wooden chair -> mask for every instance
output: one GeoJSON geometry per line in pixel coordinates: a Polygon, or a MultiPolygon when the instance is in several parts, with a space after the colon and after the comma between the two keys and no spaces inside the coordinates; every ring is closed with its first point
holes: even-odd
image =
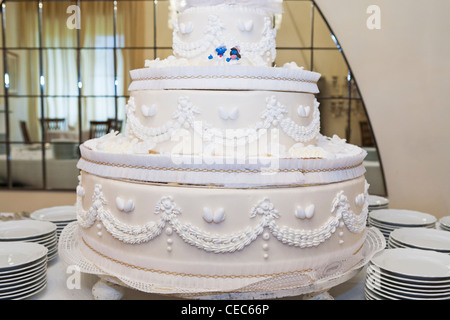
{"type": "Polygon", "coordinates": [[[89,139],[97,138],[102,136],[108,133],[109,131],[110,126],[110,122],[108,121],[90,121],[90,128],[89,139]]]}
{"type": "Polygon", "coordinates": [[[374,143],[370,127],[367,121],[361,121],[360,124],[362,147],[367,147],[374,146],[374,143]]]}
{"type": "Polygon", "coordinates": [[[65,118],[45,118],[43,119],[40,120],[43,122],[45,130],[65,130],[66,125],[65,120],[66,122],[65,118]]]}
{"type": "Polygon", "coordinates": [[[111,132],[111,130],[118,131],[120,134],[122,127],[122,120],[111,118],[107,120],[109,123],[108,133],[109,132],[111,132]]]}
{"type": "Polygon", "coordinates": [[[27,123],[24,121],[20,121],[20,127],[23,137],[25,145],[26,144],[31,144],[31,141],[29,133],[27,126],[27,123]]]}

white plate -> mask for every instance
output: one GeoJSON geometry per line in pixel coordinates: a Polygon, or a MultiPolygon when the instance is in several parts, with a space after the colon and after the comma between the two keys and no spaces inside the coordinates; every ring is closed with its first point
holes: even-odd
{"type": "Polygon", "coordinates": [[[421,250],[409,248],[398,248],[394,249],[387,249],[376,254],[371,260],[371,262],[382,270],[385,271],[391,272],[398,276],[416,279],[422,279],[430,281],[437,280],[441,280],[450,281],[450,256],[445,254],[433,251],[421,250]]]}
{"type": "Polygon", "coordinates": [[[12,286],[11,288],[0,288],[0,297],[6,295],[15,294],[22,291],[27,290],[33,287],[44,280],[44,279],[47,280],[47,271],[36,274],[36,277],[29,281],[16,286],[12,286]]]}
{"type": "Polygon", "coordinates": [[[32,274],[25,278],[15,280],[17,281],[13,281],[6,283],[0,283],[0,293],[6,293],[7,291],[11,291],[20,289],[24,289],[25,287],[38,279],[40,279],[45,275],[47,274],[47,269],[45,268],[41,268],[41,269],[32,274]]]}
{"type": "Polygon", "coordinates": [[[46,256],[49,250],[44,246],[39,244],[34,243],[20,242],[0,242],[0,272],[5,271],[9,271],[18,269],[38,260],[46,256]]]}
{"type": "Polygon", "coordinates": [[[366,282],[365,285],[366,288],[370,289],[370,291],[375,293],[387,299],[394,300],[446,300],[449,298],[445,296],[444,297],[438,296],[426,296],[418,294],[409,293],[401,292],[384,287],[373,286],[370,282],[366,282]]]}
{"type": "Polygon", "coordinates": [[[374,287],[382,291],[387,291],[388,293],[399,294],[405,296],[412,296],[416,298],[445,298],[450,299],[450,290],[436,291],[423,290],[412,288],[408,288],[383,281],[380,281],[375,278],[369,277],[365,280],[368,282],[374,287]]]}
{"type": "Polygon", "coordinates": [[[36,283],[28,288],[20,290],[15,291],[5,295],[0,295],[0,299],[6,299],[10,300],[15,299],[23,299],[26,297],[32,296],[33,295],[45,288],[47,284],[47,277],[43,277],[38,283],[36,283]]]}
{"type": "Polygon", "coordinates": [[[431,228],[435,229],[435,223],[434,223],[427,225],[419,225],[421,226],[415,225],[395,225],[381,222],[376,220],[369,217],[368,220],[368,225],[373,226],[386,231],[391,232],[396,229],[403,228],[431,228]]]}
{"type": "Polygon", "coordinates": [[[417,211],[408,210],[392,209],[384,209],[380,210],[376,210],[369,213],[370,218],[382,223],[397,226],[395,225],[408,226],[420,226],[431,225],[437,221],[436,217],[429,214],[417,211]]]}
{"type": "Polygon", "coordinates": [[[47,259],[44,259],[38,263],[31,266],[32,267],[26,268],[24,269],[14,273],[3,275],[0,274],[0,285],[11,283],[17,281],[21,281],[22,279],[26,279],[30,278],[36,273],[43,269],[47,270],[47,259]]]}
{"type": "Polygon", "coordinates": [[[450,233],[440,230],[436,229],[420,228],[401,228],[395,230],[391,232],[390,237],[398,243],[403,244],[407,246],[412,246],[418,248],[422,248],[434,250],[439,251],[445,251],[450,252],[450,233]]]}
{"type": "Polygon", "coordinates": [[[76,206],[57,206],[55,207],[46,208],[37,210],[30,214],[30,218],[37,220],[47,221],[54,222],[67,222],[76,220],[76,206]]]}
{"type": "Polygon", "coordinates": [[[22,300],[35,295],[42,291],[43,290],[47,287],[47,281],[43,281],[43,282],[34,288],[26,292],[13,295],[10,297],[6,299],[10,300],[22,300]]]}
{"type": "Polygon", "coordinates": [[[400,244],[396,242],[391,238],[389,238],[387,246],[389,248],[407,248],[407,246],[400,244]]]}
{"type": "Polygon", "coordinates": [[[36,238],[43,237],[52,233],[56,231],[56,225],[50,222],[33,220],[18,220],[14,221],[7,221],[0,224],[0,240],[23,240],[36,238]]]}
{"type": "Polygon", "coordinates": [[[389,204],[389,200],[387,198],[379,196],[373,195],[369,195],[368,198],[369,209],[371,207],[375,207],[386,206],[389,204]]]}
{"type": "Polygon", "coordinates": [[[374,265],[370,262],[366,270],[371,270],[371,272],[378,274],[380,277],[387,278],[390,280],[394,280],[405,283],[405,284],[414,286],[418,285],[423,286],[427,286],[439,288],[446,288],[450,287],[450,280],[432,280],[432,281],[425,279],[418,279],[407,277],[402,276],[398,276],[391,272],[383,270],[374,265]]]}
{"type": "Polygon", "coordinates": [[[446,217],[442,217],[439,221],[440,225],[445,227],[446,229],[450,229],[450,216],[444,216],[446,217]]]}
{"type": "Polygon", "coordinates": [[[373,268],[368,267],[366,270],[366,278],[370,278],[373,281],[377,281],[380,283],[387,284],[392,286],[396,286],[403,289],[408,290],[415,290],[429,293],[436,292],[441,292],[439,293],[448,292],[450,295],[450,284],[444,285],[433,285],[423,284],[419,282],[404,281],[404,279],[392,277],[385,275],[373,268]]]}
{"type": "Polygon", "coordinates": [[[386,206],[370,207],[369,205],[368,210],[371,211],[379,210],[383,209],[387,209],[390,207],[386,206]]]}
{"type": "Polygon", "coordinates": [[[48,255],[48,254],[38,259],[29,263],[24,264],[17,267],[12,267],[5,271],[0,271],[0,281],[4,281],[2,280],[8,281],[12,279],[17,276],[23,275],[34,271],[37,268],[43,265],[47,265],[48,255]]]}
{"type": "Polygon", "coordinates": [[[365,301],[366,300],[384,300],[384,299],[379,297],[371,292],[371,291],[366,288],[364,288],[365,301]]]}
{"type": "Polygon", "coordinates": [[[378,301],[379,300],[401,300],[401,298],[395,297],[385,294],[385,293],[375,289],[369,284],[365,284],[365,290],[366,290],[371,293],[371,295],[376,297],[378,301]]]}
{"type": "Polygon", "coordinates": [[[41,244],[45,246],[50,249],[51,248],[57,246],[58,246],[58,238],[56,234],[53,240],[48,240],[44,242],[38,241],[40,242],[31,241],[33,242],[41,244]]]}
{"type": "Polygon", "coordinates": [[[369,225],[372,226],[379,228],[381,230],[389,232],[389,233],[393,231],[396,228],[391,227],[387,225],[385,225],[376,221],[372,219],[369,219],[369,225]]]}

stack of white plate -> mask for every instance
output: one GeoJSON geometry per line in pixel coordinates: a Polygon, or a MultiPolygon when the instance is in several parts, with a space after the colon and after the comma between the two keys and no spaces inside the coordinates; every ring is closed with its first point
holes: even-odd
{"type": "Polygon", "coordinates": [[[384,209],[388,209],[389,204],[389,200],[387,198],[375,195],[369,195],[368,200],[368,207],[369,211],[384,209]]]}
{"type": "Polygon", "coordinates": [[[9,242],[30,242],[40,244],[46,247],[48,250],[47,256],[49,261],[53,260],[58,254],[58,245],[56,229],[56,225],[50,222],[30,220],[14,220],[0,223],[0,243],[9,242]]]}
{"type": "Polygon", "coordinates": [[[390,233],[394,230],[400,228],[435,228],[437,220],[433,215],[417,211],[394,209],[382,209],[369,212],[368,217],[368,225],[379,229],[388,243],[390,233]]]}
{"type": "Polygon", "coordinates": [[[395,249],[387,249],[375,255],[368,264],[367,269],[364,291],[366,300],[450,300],[450,256],[439,252],[408,248],[397,248],[395,249]]]}
{"type": "Polygon", "coordinates": [[[76,214],[76,206],[56,206],[54,207],[46,208],[35,211],[31,213],[30,218],[35,220],[44,221],[48,221],[54,223],[57,227],[57,237],[59,237],[62,231],[66,225],[76,220],[77,219],[76,214]]]}
{"type": "Polygon", "coordinates": [[[424,228],[400,228],[391,232],[388,242],[388,248],[413,248],[425,250],[430,250],[450,254],[450,233],[441,230],[424,228]]]}
{"type": "Polygon", "coordinates": [[[0,242],[0,300],[15,300],[24,299],[37,293],[46,287],[47,283],[47,257],[48,249],[44,246],[36,243],[18,242],[0,242]]]}
{"type": "Polygon", "coordinates": [[[450,216],[444,216],[446,217],[442,217],[439,221],[439,228],[446,231],[450,231],[450,216]]]}

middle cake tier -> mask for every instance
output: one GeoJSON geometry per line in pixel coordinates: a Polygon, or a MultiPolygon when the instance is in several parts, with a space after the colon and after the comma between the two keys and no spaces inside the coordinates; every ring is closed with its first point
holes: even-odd
{"type": "Polygon", "coordinates": [[[229,157],[252,156],[278,156],[286,153],[296,144],[308,145],[315,143],[320,131],[320,118],[319,105],[313,93],[272,91],[186,90],[133,90],[127,105],[127,130],[126,135],[139,141],[145,141],[151,153],[191,155],[205,155],[229,157]]]}

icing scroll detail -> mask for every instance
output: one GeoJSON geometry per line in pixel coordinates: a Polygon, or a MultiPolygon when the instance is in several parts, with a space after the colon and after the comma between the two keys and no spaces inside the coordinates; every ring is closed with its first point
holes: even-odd
{"type": "Polygon", "coordinates": [[[78,221],[80,226],[87,229],[98,221],[102,222],[108,232],[115,238],[125,243],[132,244],[144,243],[150,241],[161,234],[163,230],[169,228],[188,244],[208,252],[219,253],[229,253],[242,250],[261,235],[268,232],[281,242],[290,246],[303,248],[316,247],[330,238],[342,222],[353,233],[361,233],[365,229],[368,210],[368,185],[366,181],[365,198],[364,205],[360,214],[356,214],[351,211],[349,201],[342,191],[338,193],[332,202],[331,214],[327,221],[319,227],[311,230],[299,229],[278,225],[277,220],[280,216],[273,203],[267,198],[263,199],[251,210],[249,218],[254,219],[259,218],[255,226],[245,228],[234,233],[222,235],[205,231],[189,223],[183,223],[178,219],[182,214],[182,210],[176,206],[174,199],[169,196],[162,197],[155,206],[154,214],[160,217],[159,221],[152,221],[140,226],[128,225],[120,221],[106,208],[107,202],[103,194],[101,185],[96,185],[93,196],[93,204],[87,211],[83,210],[80,196],[77,202],[78,221]]]}

